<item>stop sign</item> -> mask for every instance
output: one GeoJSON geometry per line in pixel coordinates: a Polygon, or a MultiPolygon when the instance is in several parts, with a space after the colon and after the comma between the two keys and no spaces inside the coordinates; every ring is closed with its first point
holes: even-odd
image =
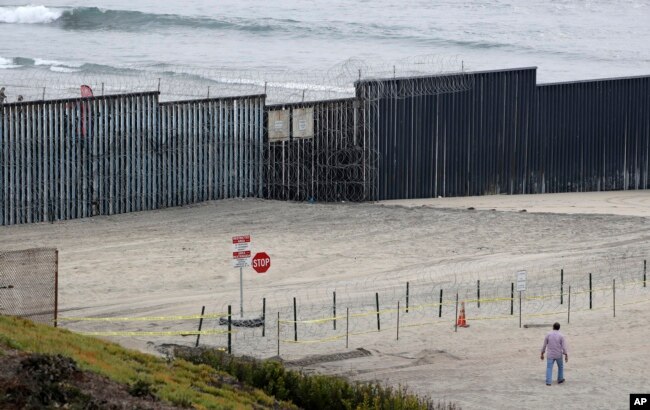
{"type": "Polygon", "coordinates": [[[271,264],[271,260],[268,254],[264,252],[260,252],[255,255],[252,260],[252,266],[255,271],[259,273],[266,273],[269,268],[270,268],[271,264]]]}

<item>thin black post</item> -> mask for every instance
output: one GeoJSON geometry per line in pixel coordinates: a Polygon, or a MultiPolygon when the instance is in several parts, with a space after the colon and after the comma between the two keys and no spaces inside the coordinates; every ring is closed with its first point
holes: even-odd
{"type": "Polygon", "coordinates": [[[443,293],[443,289],[440,289],[439,307],[439,319],[441,316],[442,311],[443,293]]]}
{"type": "Polygon", "coordinates": [[[511,282],[511,315],[515,314],[514,313],[514,283],[511,282]]]}
{"type": "Polygon", "coordinates": [[[54,300],[54,327],[58,327],[58,284],[59,262],[59,253],[58,248],[55,252],[55,269],[54,300]]]}
{"type": "Polygon", "coordinates": [[[294,296],[293,300],[293,304],[294,322],[294,341],[296,341],[298,340],[297,335],[297,312],[296,299],[294,296]]]}
{"type": "Polygon", "coordinates": [[[455,315],[454,319],[455,325],[455,332],[457,332],[458,322],[457,318],[458,316],[458,293],[456,293],[455,308],[455,315]]]}
{"type": "Polygon", "coordinates": [[[202,306],[202,309],[199,324],[198,329],[197,338],[196,342],[195,347],[198,347],[199,345],[200,333],[202,328],[203,318],[205,311],[205,306],[202,306]]]}
{"type": "Polygon", "coordinates": [[[519,291],[519,326],[521,329],[522,323],[522,291],[519,291]]]}
{"type": "Polygon", "coordinates": [[[564,304],[564,269],[560,269],[560,305],[564,304]]]}
{"type": "Polygon", "coordinates": [[[278,311],[277,316],[277,352],[278,358],[280,355],[280,314],[278,311]]]}
{"type": "Polygon", "coordinates": [[[346,307],[346,348],[348,348],[349,338],[349,308],[346,307]]]}
{"type": "Polygon", "coordinates": [[[232,328],[232,318],[231,305],[228,305],[228,354],[232,354],[232,332],[231,334],[232,328]]]}
{"type": "Polygon", "coordinates": [[[333,293],[333,330],[336,330],[336,293],[334,290],[333,293]]]}
{"type": "Polygon", "coordinates": [[[263,298],[263,302],[262,317],[262,322],[263,326],[262,331],[262,337],[265,337],[265,329],[266,325],[265,320],[266,314],[265,316],[266,306],[266,300],[267,299],[263,298]]]}
{"type": "Polygon", "coordinates": [[[643,279],[643,287],[646,287],[646,274],[647,260],[644,259],[643,279]]]}
{"type": "Polygon", "coordinates": [[[380,317],[379,306],[379,302],[378,293],[376,293],[376,307],[377,323],[378,331],[380,331],[380,317]]]}
{"type": "Polygon", "coordinates": [[[589,273],[589,304],[591,310],[592,308],[592,273],[589,273]]]}
{"type": "Polygon", "coordinates": [[[615,279],[613,279],[613,317],[616,317],[616,308],[615,310],[616,304],[615,294],[616,290],[615,283],[615,279]]]}
{"type": "Polygon", "coordinates": [[[567,306],[566,317],[566,321],[567,323],[571,323],[571,285],[569,285],[569,305],[567,306]]]}
{"type": "Polygon", "coordinates": [[[409,283],[407,280],[406,287],[406,308],[405,312],[408,313],[409,305],[409,283]]]}
{"type": "Polygon", "coordinates": [[[400,303],[398,300],[397,307],[397,335],[396,340],[399,340],[399,327],[400,309],[400,303]]]}
{"type": "Polygon", "coordinates": [[[477,307],[480,308],[480,280],[477,280],[477,307]]]}

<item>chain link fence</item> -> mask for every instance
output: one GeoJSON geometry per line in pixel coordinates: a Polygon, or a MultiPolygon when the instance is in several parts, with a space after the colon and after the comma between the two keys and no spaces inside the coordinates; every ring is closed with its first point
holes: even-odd
{"type": "Polygon", "coordinates": [[[18,316],[38,322],[56,325],[58,310],[58,250],[51,248],[36,248],[17,251],[0,251],[0,314],[18,316]]]}

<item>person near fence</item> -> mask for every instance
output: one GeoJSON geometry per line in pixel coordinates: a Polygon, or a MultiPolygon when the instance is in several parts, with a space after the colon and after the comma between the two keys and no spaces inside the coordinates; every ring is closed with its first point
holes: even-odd
{"type": "Polygon", "coordinates": [[[7,98],[5,92],[5,87],[1,87],[0,90],[0,107],[2,106],[7,98]]]}
{"type": "Polygon", "coordinates": [[[565,337],[559,331],[560,325],[557,321],[553,326],[553,330],[546,335],[541,351],[541,360],[544,360],[545,351],[547,354],[546,385],[550,387],[552,380],[553,364],[557,362],[558,370],[558,376],[557,378],[559,385],[565,381],[563,371],[563,364],[562,356],[564,356],[564,362],[568,362],[568,352],[565,337]]]}

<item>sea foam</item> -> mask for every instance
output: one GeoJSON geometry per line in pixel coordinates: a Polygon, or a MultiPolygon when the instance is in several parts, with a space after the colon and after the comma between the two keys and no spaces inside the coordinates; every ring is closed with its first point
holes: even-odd
{"type": "Polygon", "coordinates": [[[0,69],[5,69],[18,68],[22,66],[15,64],[13,59],[9,59],[1,57],[0,58],[0,69]]]}
{"type": "Polygon", "coordinates": [[[50,23],[60,18],[63,13],[63,10],[52,9],[41,5],[42,6],[30,6],[8,7],[0,7],[0,23],[19,24],[43,24],[50,23]]]}

